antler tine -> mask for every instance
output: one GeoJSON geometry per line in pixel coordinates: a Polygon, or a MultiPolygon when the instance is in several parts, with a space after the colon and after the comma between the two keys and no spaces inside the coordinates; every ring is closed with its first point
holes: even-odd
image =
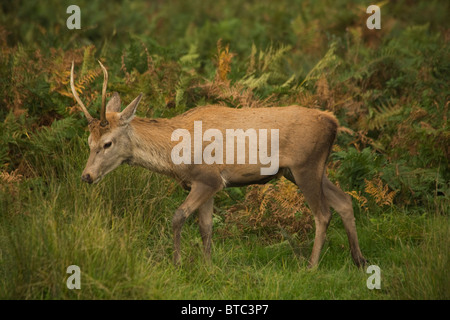
{"type": "Polygon", "coordinates": [[[100,125],[103,126],[103,127],[108,125],[109,124],[107,120],[106,119],[106,92],[108,80],[108,74],[106,69],[103,65],[99,59],[98,61],[103,71],[104,75],[104,79],[102,91],[101,111],[100,114],[100,125]]]}
{"type": "Polygon", "coordinates": [[[87,109],[79,97],[76,90],[74,83],[74,61],[72,61],[71,71],[70,82],[71,90],[75,99],[85,115],[87,119],[88,123],[91,123],[93,119],[93,118],[89,113],[87,109]]]}

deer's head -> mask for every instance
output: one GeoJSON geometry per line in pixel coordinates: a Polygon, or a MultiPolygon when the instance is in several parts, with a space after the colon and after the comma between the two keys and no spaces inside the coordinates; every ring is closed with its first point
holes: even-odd
{"type": "Polygon", "coordinates": [[[85,168],[82,174],[82,180],[89,183],[95,183],[99,181],[108,173],[130,158],[131,154],[130,145],[130,138],[128,134],[130,129],[129,124],[135,115],[136,109],[141,99],[142,93],[137,97],[121,112],[121,101],[118,93],[116,91],[106,105],[106,91],[108,79],[108,74],[106,69],[99,60],[99,62],[104,74],[104,82],[103,82],[100,119],[93,118],[77,94],[74,84],[74,64],[72,61],[70,85],[73,95],[88,120],[88,125],[90,133],[88,140],[90,151],[90,155],[85,168]]]}

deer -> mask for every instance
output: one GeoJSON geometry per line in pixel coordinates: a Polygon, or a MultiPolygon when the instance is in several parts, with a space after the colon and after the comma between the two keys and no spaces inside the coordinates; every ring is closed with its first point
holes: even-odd
{"type": "MultiPolygon", "coordinates": [[[[148,119],[136,116],[136,110],[143,96],[142,92],[122,110],[120,95],[116,91],[106,104],[108,72],[99,59],[99,63],[104,75],[99,119],[92,117],[79,97],[74,84],[74,62],[72,61],[70,83],[72,94],[87,120],[90,133],[88,139],[90,154],[81,176],[82,180],[90,184],[97,183],[106,175],[122,164],[137,166],[174,178],[189,193],[184,201],[174,213],[172,221],[173,243],[173,261],[176,266],[181,264],[181,231],[186,220],[193,212],[198,212],[198,223],[203,246],[203,254],[206,260],[211,261],[214,195],[225,188],[267,183],[272,180],[284,177],[298,186],[310,208],[315,220],[315,236],[308,267],[316,267],[319,262],[320,254],[326,238],[326,233],[332,216],[330,206],[340,215],[348,238],[351,256],[355,265],[362,268],[367,262],[360,251],[351,197],[330,181],[326,175],[326,164],[338,131],[338,120],[331,112],[296,105],[275,107],[247,108],[235,108],[219,105],[198,106],[171,118],[148,119]],[[202,121],[203,128],[213,128],[224,134],[227,129],[272,128],[279,130],[278,150],[270,149],[278,152],[278,169],[267,175],[261,175],[261,163],[173,163],[171,154],[177,141],[173,139],[174,131],[181,128],[192,134],[195,121],[202,121]]],[[[206,147],[203,140],[202,148],[206,147]]]]}

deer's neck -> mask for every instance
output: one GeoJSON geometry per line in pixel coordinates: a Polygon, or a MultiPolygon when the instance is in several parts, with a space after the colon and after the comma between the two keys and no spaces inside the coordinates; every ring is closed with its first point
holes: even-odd
{"type": "Polygon", "coordinates": [[[155,120],[140,118],[136,118],[131,121],[129,135],[131,144],[130,147],[132,156],[129,161],[130,164],[140,166],[156,172],[168,175],[173,176],[173,169],[174,164],[171,160],[171,143],[170,145],[172,129],[168,119],[161,119],[155,120]]]}

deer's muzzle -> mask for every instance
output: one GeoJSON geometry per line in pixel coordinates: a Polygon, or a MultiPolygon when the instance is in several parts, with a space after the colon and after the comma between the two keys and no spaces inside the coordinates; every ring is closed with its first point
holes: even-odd
{"type": "Polygon", "coordinates": [[[88,183],[91,184],[93,183],[93,180],[90,174],[88,173],[84,174],[81,177],[81,178],[83,181],[88,183]]]}

